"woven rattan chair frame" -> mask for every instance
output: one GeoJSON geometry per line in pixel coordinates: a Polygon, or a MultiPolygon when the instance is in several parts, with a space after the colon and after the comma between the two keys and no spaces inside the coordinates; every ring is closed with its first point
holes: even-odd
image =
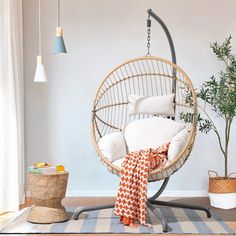
{"type": "Polygon", "coordinates": [[[167,178],[180,169],[187,159],[192,149],[195,139],[197,124],[197,101],[193,85],[186,73],[179,67],[175,64],[163,58],[151,56],[146,56],[133,59],[126,62],[118,66],[114,69],[104,78],[99,86],[95,96],[92,115],[92,138],[97,152],[102,162],[107,168],[112,173],[120,176],[120,168],[112,163],[103,155],[98,146],[99,139],[108,134],[117,131],[122,131],[125,124],[133,120],[146,118],[152,116],[147,114],[129,115],[128,106],[128,95],[132,93],[137,95],[154,96],[165,95],[175,93],[175,116],[166,118],[174,119],[179,122],[185,122],[180,117],[181,113],[187,113],[192,114],[191,117],[192,122],[186,123],[189,134],[188,141],[183,149],[177,157],[162,169],[156,169],[149,174],[149,182],[167,178]],[[186,98],[193,98],[190,100],[186,98]]]}

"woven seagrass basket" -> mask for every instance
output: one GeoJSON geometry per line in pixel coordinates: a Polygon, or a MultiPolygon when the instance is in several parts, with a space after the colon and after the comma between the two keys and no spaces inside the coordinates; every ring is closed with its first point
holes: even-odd
{"type": "Polygon", "coordinates": [[[212,193],[236,193],[236,176],[234,177],[232,176],[236,174],[236,173],[232,173],[227,177],[229,178],[219,177],[217,173],[213,171],[209,171],[209,191],[207,192],[212,193]],[[213,178],[212,173],[216,174],[215,175],[213,178]]]}

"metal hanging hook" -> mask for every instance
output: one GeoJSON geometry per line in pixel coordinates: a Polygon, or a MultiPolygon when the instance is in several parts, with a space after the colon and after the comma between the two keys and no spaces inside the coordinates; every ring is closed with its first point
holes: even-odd
{"type": "MultiPolygon", "coordinates": [[[[148,12],[148,18],[153,17],[160,25],[164,31],[168,40],[170,48],[171,53],[172,61],[175,65],[176,63],[177,65],[176,56],[175,50],[172,38],[169,31],[167,27],[160,17],[153,12],[152,9],[148,9],[147,14],[148,12]]],[[[173,80],[172,83],[172,92],[175,93],[176,87],[176,80],[173,80]]],[[[173,77],[176,77],[176,69],[173,68],[173,73],[172,71],[173,77]]],[[[149,49],[148,51],[149,55],[150,55],[149,49]]],[[[149,42],[150,44],[150,41],[149,42]]],[[[149,46],[150,48],[150,45],[149,46]]],[[[174,99],[175,101],[175,98],[174,99]]]]}
{"type": "Polygon", "coordinates": [[[171,53],[172,61],[175,65],[176,63],[177,65],[176,56],[175,50],[172,38],[169,31],[167,27],[160,17],[153,12],[152,9],[148,9],[147,11],[148,15],[148,18],[152,17],[154,19],[158,22],[164,31],[168,40],[170,48],[171,53]]]}

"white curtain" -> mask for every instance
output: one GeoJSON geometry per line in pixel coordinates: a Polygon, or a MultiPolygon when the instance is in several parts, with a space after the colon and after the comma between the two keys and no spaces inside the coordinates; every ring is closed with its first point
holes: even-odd
{"type": "Polygon", "coordinates": [[[19,204],[24,203],[24,133],[23,106],[24,102],[23,87],[23,37],[22,8],[22,0],[0,0],[0,212],[13,211],[18,210],[19,204]]]}

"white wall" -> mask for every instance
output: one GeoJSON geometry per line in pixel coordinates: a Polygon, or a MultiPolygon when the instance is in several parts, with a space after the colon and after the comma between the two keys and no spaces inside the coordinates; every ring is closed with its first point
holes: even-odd
{"type": "MultiPolygon", "coordinates": [[[[62,0],[61,22],[65,32],[65,39],[68,51],[68,55],[55,55],[51,53],[53,45],[56,23],[56,0],[42,0],[42,30],[43,52],[48,78],[48,84],[33,83],[36,61],[38,37],[37,20],[37,0],[23,0],[24,19],[25,102],[26,150],[27,165],[31,165],[37,161],[48,161],[54,164],[64,164],[70,173],[68,194],[81,195],[107,195],[112,194],[117,190],[118,178],[112,175],[100,164],[92,144],[89,131],[92,103],[97,86],[104,76],[115,66],[127,59],[146,54],[146,10],[151,7],[166,23],[172,35],[176,49],[178,64],[185,70],[192,80],[195,86],[208,79],[210,75],[215,74],[220,67],[208,46],[210,41],[221,41],[231,33],[233,37],[232,44],[236,53],[236,0],[180,0],[176,1],[168,0],[62,0]]],[[[188,162],[171,179],[167,189],[167,194],[174,195],[202,195],[207,189],[207,169],[223,172],[223,159],[219,151],[217,141],[213,134],[206,135],[198,134],[192,154],[188,162]]],[[[151,52],[155,55],[170,58],[168,45],[164,34],[158,24],[153,21],[152,31],[151,52]]],[[[230,171],[236,171],[235,145],[236,135],[234,124],[232,133],[230,171]]],[[[159,184],[155,183],[150,189],[159,184]]]]}

